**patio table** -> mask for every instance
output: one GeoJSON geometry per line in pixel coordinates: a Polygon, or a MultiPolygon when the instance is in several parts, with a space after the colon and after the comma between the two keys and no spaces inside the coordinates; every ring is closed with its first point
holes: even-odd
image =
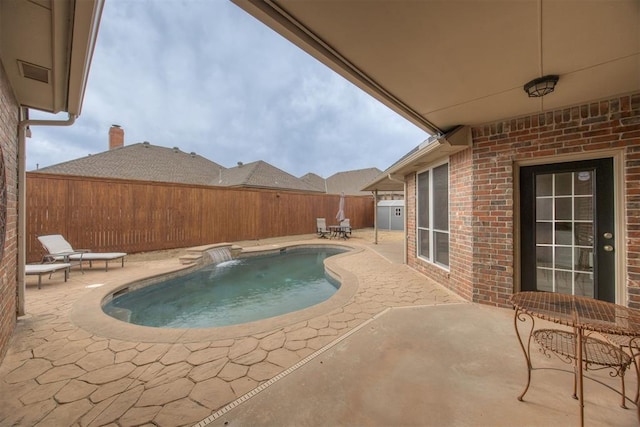
{"type": "MultiPolygon", "coordinates": [[[[574,362],[574,397],[579,401],[580,425],[584,425],[583,371],[594,365],[613,368],[622,379],[623,407],[624,405],[624,372],[631,362],[631,357],[622,352],[620,347],[610,342],[596,338],[590,335],[593,331],[605,335],[624,336],[634,339],[640,336],[640,311],[619,305],[586,297],[547,292],[521,292],[513,295],[511,301],[515,308],[514,327],[527,363],[528,375],[526,388],[518,398],[521,402],[530,385],[532,367],[530,353],[530,346],[532,337],[545,349],[574,362]],[[572,328],[573,332],[551,329],[547,329],[534,331],[535,317],[572,328]],[[532,321],[526,348],[522,339],[518,326],[518,321],[525,322],[528,318],[532,321]]],[[[636,396],[636,405],[638,408],[638,397],[636,396]]],[[[640,410],[638,416],[640,421],[640,410]]]]}
{"type": "Polygon", "coordinates": [[[343,226],[339,225],[329,225],[328,227],[331,233],[331,237],[341,237],[346,240],[348,237],[347,235],[348,227],[343,226]]]}

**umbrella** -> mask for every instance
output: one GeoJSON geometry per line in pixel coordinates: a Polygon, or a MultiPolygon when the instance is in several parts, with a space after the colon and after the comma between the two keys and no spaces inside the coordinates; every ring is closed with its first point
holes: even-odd
{"type": "Polygon", "coordinates": [[[345,201],[344,198],[344,193],[341,193],[339,204],[339,208],[336,216],[336,220],[339,222],[343,221],[345,219],[344,208],[345,201]]]}

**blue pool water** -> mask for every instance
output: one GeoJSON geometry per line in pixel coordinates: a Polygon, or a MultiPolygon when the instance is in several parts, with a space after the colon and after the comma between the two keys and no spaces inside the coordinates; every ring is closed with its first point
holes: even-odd
{"type": "Polygon", "coordinates": [[[117,296],[103,307],[104,311],[111,316],[134,324],[157,327],[176,328],[193,328],[226,326],[264,319],[303,309],[326,300],[336,292],[339,285],[325,275],[323,260],[328,257],[345,251],[338,248],[292,248],[281,253],[238,259],[204,267],[189,274],[117,296]]]}

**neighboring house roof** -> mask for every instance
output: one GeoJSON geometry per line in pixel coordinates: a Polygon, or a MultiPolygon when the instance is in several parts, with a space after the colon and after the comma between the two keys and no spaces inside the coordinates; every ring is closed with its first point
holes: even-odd
{"type": "Polygon", "coordinates": [[[38,172],[47,173],[99,177],[115,178],[208,185],[220,176],[220,170],[226,169],[220,165],[194,153],[186,153],[176,148],[170,148],[158,146],[145,142],[115,148],[104,152],[39,169],[38,172]]]}
{"type": "Polygon", "coordinates": [[[359,190],[382,172],[376,168],[371,168],[337,173],[326,179],[316,174],[310,173],[298,178],[264,161],[258,161],[233,167],[228,169],[195,153],[186,153],[176,147],[170,148],[153,145],[147,142],[121,146],[99,153],[38,169],[37,172],[54,174],[138,180],[233,187],[276,189],[351,195],[367,195],[371,193],[359,190]]]}
{"type": "Polygon", "coordinates": [[[315,188],[319,191],[326,192],[326,180],[320,176],[314,173],[308,173],[305,175],[299,178],[309,185],[315,188]]]}
{"type": "Polygon", "coordinates": [[[238,187],[267,188],[273,188],[304,191],[311,191],[316,192],[321,191],[298,178],[263,161],[256,161],[251,163],[245,164],[240,163],[238,166],[224,170],[219,177],[209,183],[211,185],[238,187]]]}
{"type": "Polygon", "coordinates": [[[370,195],[370,192],[364,191],[360,191],[364,186],[380,175],[382,171],[377,168],[368,168],[357,170],[339,172],[331,176],[326,179],[326,192],[330,194],[338,194],[343,193],[346,195],[370,195]]]}

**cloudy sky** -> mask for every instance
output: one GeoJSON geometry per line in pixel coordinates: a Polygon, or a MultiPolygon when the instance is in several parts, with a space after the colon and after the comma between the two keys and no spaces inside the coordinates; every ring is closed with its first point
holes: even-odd
{"type": "MultiPolygon", "coordinates": [[[[429,136],[333,72],[227,0],[106,0],[81,115],[72,127],[32,127],[32,138],[27,140],[27,171],[105,151],[108,147],[108,130],[112,123],[122,126],[125,132],[125,145],[146,141],[159,146],[178,147],[185,152],[194,152],[226,167],[263,160],[296,176],[312,172],[327,177],[339,171],[375,167],[383,170],[429,136]]],[[[31,118],[66,119],[65,113],[57,117],[32,111],[31,118]]]]}

